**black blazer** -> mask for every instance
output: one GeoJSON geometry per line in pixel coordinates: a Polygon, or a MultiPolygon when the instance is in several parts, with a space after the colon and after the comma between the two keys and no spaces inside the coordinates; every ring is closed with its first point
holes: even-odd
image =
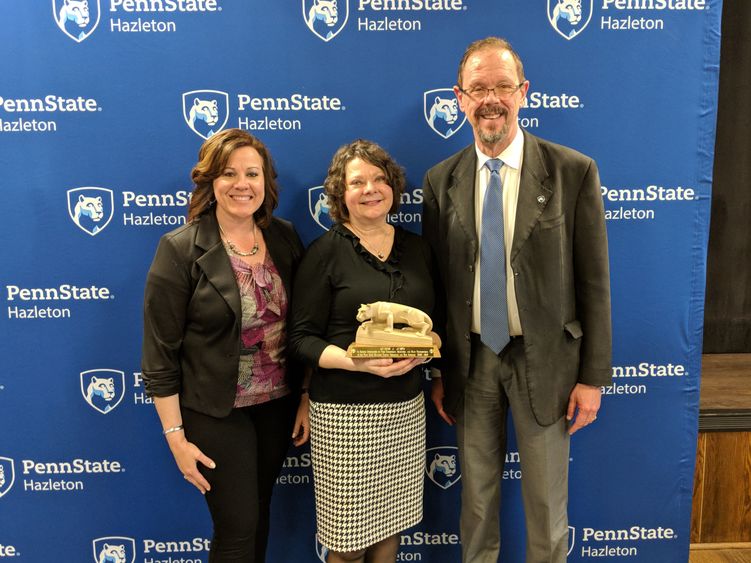
{"type": "MultiPolygon", "coordinates": [[[[234,403],[240,358],[241,307],[239,291],[229,259],[220,238],[214,208],[192,222],[164,235],[161,239],[147,277],[145,292],[142,373],[147,394],[162,397],[179,393],[181,405],[211,416],[222,417],[230,413],[234,403]]],[[[273,217],[271,223],[263,232],[268,251],[281,277],[289,300],[294,274],[303,252],[303,246],[292,224],[273,217]]],[[[300,388],[301,371],[288,357],[286,380],[295,393],[300,388]]]]}
{"type": "MultiPolygon", "coordinates": [[[[524,340],[527,382],[532,412],[540,425],[550,425],[564,415],[572,388],[578,382],[599,386],[611,384],[611,329],[609,268],[604,210],[597,167],[593,160],[573,150],[544,140],[524,132],[524,149],[514,233],[511,251],[511,263],[524,340]]],[[[443,354],[444,408],[454,415],[459,407],[470,366],[470,332],[476,256],[479,249],[475,226],[474,191],[477,156],[473,144],[427,171],[424,185],[423,235],[435,250],[446,294],[447,322],[443,354]]]]}

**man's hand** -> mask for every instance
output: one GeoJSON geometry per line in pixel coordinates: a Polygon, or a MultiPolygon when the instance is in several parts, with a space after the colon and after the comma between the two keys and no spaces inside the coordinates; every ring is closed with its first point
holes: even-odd
{"type": "Polygon", "coordinates": [[[597,417],[601,402],[601,389],[600,387],[577,383],[570,394],[566,418],[571,423],[568,431],[569,435],[573,435],[578,430],[594,422],[597,417]],[[573,418],[576,410],[576,419],[573,418]]]}
{"type": "Polygon", "coordinates": [[[444,411],[443,406],[444,392],[442,380],[441,378],[433,378],[432,382],[431,397],[432,400],[440,417],[447,423],[452,426],[455,422],[455,419],[449,414],[444,411]]]}

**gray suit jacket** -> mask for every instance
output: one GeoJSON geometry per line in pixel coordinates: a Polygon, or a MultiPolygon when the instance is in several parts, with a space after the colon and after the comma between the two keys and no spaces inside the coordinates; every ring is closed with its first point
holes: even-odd
{"type": "MultiPolygon", "coordinates": [[[[609,269],[604,211],[597,167],[593,160],[573,150],[544,140],[524,132],[524,150],[511,259],[519,311],[524,339],[527,383],[532,412],[540,425],[551,425],[565,413],[570,392],[577,382],[608,386],[611,382],[611,327],[609,269]]],[[[444,408],[453,415],[459,408],[470,365],[470,330],[476,256],[479,249],[475,226],[474,197],[476,149],[471,145],[430,169],[424,181],[423,235],[432,246],[438,261],[446,296],[447,318],[443,356],[444,408]]]]}
{"type": "MultiPolygon", "coordinates": [[[[213,207],[191,223],[164,235],[161,239],[147,277],[145,293],[142,373],[147,393],[151,396],[166,396],[179,393],[181,405],[214,417],[224,417],[230,413],[235,399],[240,356],[241,302],[235,275],[219,234],[213,207]]],[[[292,224],[274,217],[269,225],[263,232],[268,251],[281,277],[288,299],[291,297],[292,281],[303,252],[303,246],[292,224]]],[[[288,360],[286,378],[293,391],[299,391],[302,372],[288,360]]]]}

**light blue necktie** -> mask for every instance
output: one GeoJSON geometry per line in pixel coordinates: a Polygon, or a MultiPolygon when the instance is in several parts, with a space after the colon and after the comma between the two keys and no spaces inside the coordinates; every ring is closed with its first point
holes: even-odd
{"type": "Polygon", "coordinates": [[[481,291],[481,341],[498,355],[509,341],[507,299],[506,266],[502,189],[500,172],[503,162],[499,159],[490,159],[484,164],[490,171],[490,179],[485,194],[482,212],[482,225],[480,255],[481,291]]]}

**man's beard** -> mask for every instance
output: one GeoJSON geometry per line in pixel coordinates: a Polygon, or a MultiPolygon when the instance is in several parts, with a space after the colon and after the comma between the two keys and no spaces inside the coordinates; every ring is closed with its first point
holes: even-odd
{"type": "Polygon", "coordinates": [[[478,111],[476,114],[478,125],[478,134],[482,142],[489,145],[494,145],[507,138],[510,129],[508,121],[508,111],[501,106],[494,106],[490,107],[485,107],[478,111]],[[504,123],[499,131],[492,132],[483,130],[481,125],[483,116],[489,114],[493,114],[496,113],[500,113],[504,118],[504,123]]]}
{"type": "Polygon", "coordinates": [[[500,130],[496,132],[487,132],[480,129],[479,132],[479,136],[483,143],[490,145],[494,145],[505,139],[508,135],[509,131],[509,127],[508,123],[504,123],[500,130]]]}

